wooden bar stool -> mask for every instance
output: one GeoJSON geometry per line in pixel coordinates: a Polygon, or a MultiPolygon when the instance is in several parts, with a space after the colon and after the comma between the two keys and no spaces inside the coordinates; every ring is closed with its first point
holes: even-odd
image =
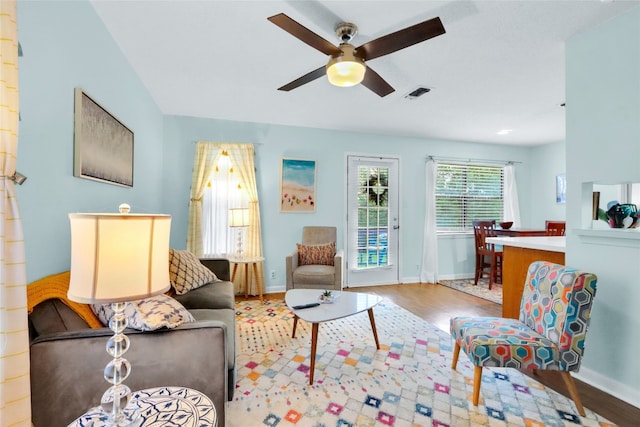
{"type": "Polygon", "coordinates": [[[502,251],[496,249],[495,245],[486,242],[486,238],[495,236],[495,220],[480,220],[478,221],[473,221],[475,246],[476,252],[476,263],[474,280],[474,284],[477,285],[479,279],[483,277],[485,269],[489,271],[489,289],[491,289],[494,282],[497,283],[502,283],[502,251]]]}

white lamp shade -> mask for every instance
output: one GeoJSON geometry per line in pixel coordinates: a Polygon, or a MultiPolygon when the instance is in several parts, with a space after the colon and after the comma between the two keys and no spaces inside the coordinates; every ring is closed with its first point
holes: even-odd
{"type": "Polygon", "coordinates": [[[229,227],[245,227],[249,225],[249,208],[233,208],[229,210],[229,227]]]}
{"type": "Polygon", "coordinates": [[[128,301],[145,298],[165,292],[170,288],[169,273],[169,244],[171,215],[117,214],[69,214],[71,229],[71,270],[68,294],[69,299],[81,303],[104,303],[128,301]]]}

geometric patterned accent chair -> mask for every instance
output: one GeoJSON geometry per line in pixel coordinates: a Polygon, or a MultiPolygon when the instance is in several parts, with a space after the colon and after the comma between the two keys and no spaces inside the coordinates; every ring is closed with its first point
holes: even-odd
{"type": "Polygon", "coordinates": [[[580,415],[586,416],[570,371],[578,371],[583,354],[586,334],[590,319],[591,307],[595,296],[597,277],[593,274],[549,262],[535,261],[529,267],[521,304],[519,319],[512,319],[493,317],[451,317],[450,328],[452,337],[455,341],[452,369],[456,369],[460,348],[466,353],[474,365],[473,396],[473,406],[478,405],[483,367],[506,367],[530,370],[553,370],[561,374],[580,415]]]}

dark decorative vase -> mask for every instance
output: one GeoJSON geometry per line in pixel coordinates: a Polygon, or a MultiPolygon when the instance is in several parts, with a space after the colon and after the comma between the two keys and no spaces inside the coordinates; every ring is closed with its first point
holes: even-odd
{"type": "Polygon", "coordinates": [[[639,218],[638,217],[637,207],[633,204],[622,204],[616,203],[614,204],[610,202],[610,206],[607,212],[610,227],[615,228],[633,228],[638,225],[639,218]]]}

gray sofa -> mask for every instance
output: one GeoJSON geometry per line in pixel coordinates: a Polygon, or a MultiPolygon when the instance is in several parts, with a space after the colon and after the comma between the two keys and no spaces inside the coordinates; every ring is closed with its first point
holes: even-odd
{"type": "MultiPolygon", "coordinates": [[[[222,281],[209,284],[174,297],[187,308],[196,320],[171,330],[163,329],[150,332],[127,330],[131,345],[124,357],[131,362],[132,371],[125,383],[132,391],[159,386],[185,386],[200,391],[212,400],[216,409],[219,427],[224,427],[226,401],[231,400],[235,386],[235,355],[236,351],[234,289],[229,279],[229,262],[225,259],[208,259],[200,261],[215,273],[222,281]]],[[[92,329],[87,322],[62,299],[49,298],[34,306],[29,314],[31,371],[32,420],[35,427],[65,426],[92,407],[99,405],[101,396],[109,386],[101,374],[110,358],[105,351],[105,345],[112,332],[109,328],[92,329]]]]}

